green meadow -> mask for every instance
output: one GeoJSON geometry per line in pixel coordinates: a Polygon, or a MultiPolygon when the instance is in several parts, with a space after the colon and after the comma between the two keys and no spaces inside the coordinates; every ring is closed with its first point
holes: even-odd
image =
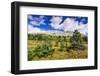
{"type": "Polygon", "coordinates": [[[72,36],[58,36],[46,34],[28,34],[28,61],[39,60],[56,60],[71,59],[83,59],[88,58],[88,43],[86,42],[88,42],[87,38],[88,40],[87,36],[83,35],[79,32],[76,30],[74,31],[72,36]]]}

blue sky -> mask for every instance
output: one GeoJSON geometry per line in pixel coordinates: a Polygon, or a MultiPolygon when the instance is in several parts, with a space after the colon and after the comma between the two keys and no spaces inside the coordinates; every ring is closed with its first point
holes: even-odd
{"type": "Polygon", "coordinates": [[[60,16],[46,15],[29,15],[27,16],[28,24],[28,32],[31,33],[40,33],[52,30],[65,31],[74,31],[76,29],[80,31],[82,33],[87,33],[87,27],[88,21],[88,17],[84,17],[74,16],[60,16]]]}

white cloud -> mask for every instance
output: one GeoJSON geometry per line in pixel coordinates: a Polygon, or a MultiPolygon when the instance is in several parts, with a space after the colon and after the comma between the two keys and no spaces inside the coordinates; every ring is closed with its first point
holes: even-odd
{"type": "Polygon", "coordinates": [[[78,31],[81,33],[85,35],[86,35],[87,32],[88,34],[88,28],[87,24],[80,24],[82,25],[79,25],[83,27],[78,31]]]}
{"type": "Polygon", "coordinates": [[[51,27],[52,27],[56,29],[61,29],[62,26],[60,24],[62,20],[62,17],[55,17],[55,16],[49,21],[51,21],[51,25],[50,23],[51,27]]]}
{"type": "Polygon", "coordinates": [[[39,18],[43,19],[45,17],[41,15],[39,18]]]}
{"type": "Polygon", "coordinates": [[[86,33],[88,29],[87,28],[87,24],[80,23],[80,25],[78,21],[75,21],[75,18],[66,18],[62,24],[60,24],[62,20],[62,17],[53,17],[51,20],[52,23],[51,24],[52,27],[56,29],[63,29],[65,31],[73,31],[77,29],[80,33],[85,34],[86,34],[86,33]]]}
{"type": "Polygon", "coordinates": [[[39,23],[40,24],[45,25],[45,22],[44,21],[46,20],[42,19],[39,23]]]}
{"type": "Polygon", "coordinates": [[[81,23],[86,22],[86,18],[82,18],[81,21],[81,23]]]}
{"type": "Polygon", "coordinates": [[[77,21],[75,22],[76,21],[72,18],[66,18],[62,24],[61,24],[65,32],[66,31],[73,31],[75,27],[76,28],[78,26],[75,26],[79,23],[77,21]]]}
{"type": "MultiPolygon", "coordinates": [[[[77,29],[80,33],[85,34],[88,32],[88,27],[87,24],[83,24],[83,21],[85,21],[85,19],[83,17],[82,22],[80,23],[78,21],[75,21],[75,18],[67,18],[63,21],[63,23],[61,23],[63,19],[63,17],[60,17],[60,16],[53,16],[52,19],[50,21],[52,22],[50,23],[51,27],[53,27],[54,29],[63,29],[64,31],[73,31],[77,29]],[[60,23],[61,23],[61,24],[60,23]]],[[[41,24],[44,24],[45,25],[45,22],[44,22],[45,20],[43,19],[44,18],[44,16],[39,16],[39,17],[32,17],[32,16],[27,17],[31,20],[30,23],[31,25],[28,26],[29,29],[29,33],[42,33],[46,31],[44,31],[40,29],[35,27],[34,28],[32,26],[36,25],[35,26],[40,26],[41,24]],[[31,25],[33,25],[31,26],[31,25]]]]}
{"type": "Polygon", "coordinates": [[[61,24],[64,26],[62,26],[65,32],[66,31],[73,31],[77,29],[80,33],[85,34],[86,34],[86,33],[88,29],[87,28],[87,24],[79,23],[81,24],[77,23],[79,22],[74,20],[76,19],[68,18],[64,21],[65,22],[61,24]]]}
{"type": "Polygon", "coordinates": [[[58,24],[62,21],[62,17],[58,17],[54,16],[51,20],[52,23],[58,24]]]}
{"type": "Polygon", "coordinates": [[[33,18],[30,14],[30,16],[28,16],[28,19],[33,20],[33,18]]]}
{"type": "Polygon", "coordinates": [[[28,33],[34,34],[37,33],[43,33],[46,32],[38,28],[34,27],[30,25],[28,25],[28,33]]]}
{"type": "Polygon", "coordinates": [[[34,26],[40,26],[41,24],[45,25],[45,24],[44,20],[45,21],[43,18],[44,16],[37,17],[29,16],[27,17],[30,19],[29,24],[30,24],[34,26]]]}
{"type": "Polygon", "coordinates": [[[30,24],[33,25],[40,26],[38,22],[36,21],[30,21],[30,24]]]}

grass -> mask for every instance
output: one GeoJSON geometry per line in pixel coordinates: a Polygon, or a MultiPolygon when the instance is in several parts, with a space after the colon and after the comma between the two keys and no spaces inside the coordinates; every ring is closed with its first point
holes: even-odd
{"type": "MultiPolygon", "coordinates": [[[[63,52],[60,47],[61,46],[58,41],[58,46],[55,41],[51,41],[50,43],[52,44],[52,48],[54,49],[54,53],[53,51],[52,55],[48,55],[45,57],[31,56],[31,59],[27,59],[31,61],[32,60],[56,60],[69,59],[84,59],[88,57],[88,53],[87,49],[83,50],[73,50],[67,51],[67,50],[63,48],[63,52]]],[[[28,40],[28,53],[29,55],[32,55],[33,52],[32,52],[29,54],[29,52],[36,48],[37,47],[42,45],[47,42],[40,40],[42,41],[36,40],[28,40]]],[[[70,43],[68,43],[68,46],[70,46],[70,43]]],[[[87,45],[86,44],[86,46],[87,46],[87,45]]],[[[42,50],[41,49],[41,51],[42,51],[42,50]]]]}

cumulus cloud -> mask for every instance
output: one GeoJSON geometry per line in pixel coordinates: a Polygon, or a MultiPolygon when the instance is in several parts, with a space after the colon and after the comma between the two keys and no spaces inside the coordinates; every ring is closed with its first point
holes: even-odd
{"type": "Polygon", "coordinates": [[[56,29],[61,29],[62,27],[60,24],[62,20],[62,17],[58,17],[54,16],[55,17],[51,17],[53,18],[49,21],[51,21],[51,25],[50,23],[51,27],[52,27],[56,29]]]}
{"type": "Polygon", "coordinates": [[[38,26],[42,25],[40,24],[45,25],[45,24],[44,20],[45,22],[44,18],[43,20],[44,16],[34,17],[32,16],[28,16],[29,21],[30,19],[29,24],[30,24],[34,26],[38,26]]]}
{"type": "Polygon", "coordinates": [[[75,19],[71,18],[66,18],[62,24],[61,24],[65,32],[66,31],[73,31],[76,27],[77,29],[77,25],[78,23],[79,22],[75,21],[75,19]]]}
{"type": "Polygon", "coordinates": [[[32,34],[39,33],[43,33],[46,32],[36,27],[31,26],[33,25],[28,25],[28,33],[32,34]]]}
{"type": "MultiPolygon", "coordinates": [[[[78,21],[75,20],[75,18],[67,18],[63,21],[63,23],[60,22],[62,21],[62,17],[54,17],[51,19],[51,26],[56,29],[63,29],[64,31],[74,31],[74,30],[78,30],[79,32],[83,34],[86,34],[88,29],[87,29],[87,24],[84,24],[82,21],[80,24],[78,21]],[[61,24],[60,23],[61,23],[61,24]]],[[[83,19],[83,21],[85,20],[83,19]]]]}
{"type": "Polygon", "coordinates": [[[82,30],[88,27],[87,26],[87,25],[82,23],[78,24],[80,23],[77,21],[74,20],[76,19],[68,18],[63,22],[65,23],[62,23],[62,26],[65,31],[73,31],[77,29],[78,30],[82,30]]]}
{"type": "Polygon", "coordinates": [[[29,20],[33,20],[33,18],[30,14],[28,17],[29,20]]]}
{"type": "Polygon", "coordinates": [[[79,32],[85,35],[88,33],[88,25],[86,24],[81,24],[79,25],[83,27],[77,31],[79,31],[79,32]]]}
{"type": "MultiPolygon", "coordinates": [[[[77,19],[75,18],[69,18],[63,19],[63,17],[59,16],[52,16],[51,20],[50,18],[51,23],[49,25],[55,29],[60,30],[58,29],[63,29],[65,31],[73,31],[77,29],[80,33],[84,34],[88,33],[88,27],[86,23],[86,18],[82,18],[80,22],[75,20],[77,19]]],[[[29,23],[28,27],[29,33],[44,33],[45,31],[44,29],[44,31],[41,29],[37,27],[33,27],[36,26],[44,25],[49,26],[45,24],[47,23],[45,21],[47,20],[43,18],[45,17],[43,16],[33,16],[31,15],[29,16],[28,17],[29,20],[28,25],[29,23]]]]}

